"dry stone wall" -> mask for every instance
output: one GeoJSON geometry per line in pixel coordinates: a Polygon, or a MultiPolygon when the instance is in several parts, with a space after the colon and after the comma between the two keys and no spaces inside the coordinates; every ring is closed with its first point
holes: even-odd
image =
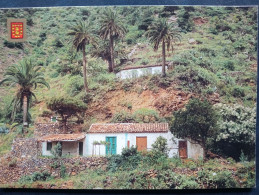
{"type": "Polygon", "coordinates": [[[57,134],[70,133],[72,132],[66,131],[64,130],[59,123],[55,122],[51,122],[53,123],[37,123],[35,124],[34,137],[36,137],[36,138],[51,134],[57,134]]]}
{"type": "Polygon", "coordinates": [[[37,158],[38,153],[37,140],[34,138],[17,138],[13,140],[12,148],[11,152],[11,156],[19,158],[37,158]]]}
{"type": "Polygon", "coordinates": [[[56,159],[52,158],[42,158],[20,159],[16,159],[14,163],[11,164],[9,163],[14,161],[14,158],[9,156],[5,158],[1,158],[0,163],[0,188],[2,184],[9,184],[18,181],[22,176],[26,175],[30,175],[35,172],[49,171],[53,177],[58,178],[60,177],[60,166],[55,168],[52,166],[54,163],[59,165],[63,164],[66,168],[66,172],[69,176],[78,174],[78,173],[87,169],[105,169],[107,165],[107,158],[103,157],[87,157],[65,158],[56,159]]]}

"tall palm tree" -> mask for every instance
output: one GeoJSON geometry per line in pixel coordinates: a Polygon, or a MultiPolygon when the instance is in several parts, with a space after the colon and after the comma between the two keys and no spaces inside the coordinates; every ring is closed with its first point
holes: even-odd
{"type": "Polygon", "coordinates": [[[28,116],[29,102],[30,102],[32,97],[36,97],[34,93],[32,91],[33,88],[36,89],[38,84],[41,84],[49,88],[49,84],[45,81],[43,73],[39,72],[40,68],[35,66],[30,59],[24,59],[17,65],[10,65],[4,74],[4,78],[0,83],[1,86],[4,83],[10,84],[10,86],[15,86],[17,87],[17,91],[15,96],[13,100],[14,108],[12,115],[15,115],[17,107],[18,106],[23,107],[23,125],[26,126],[28,125],[27,118],[28,120],[28,116]]]}
{"type": "Polygon", "coordinates": [[[108,10],[104,12],[100,20],[101,27],[100,28],[100,36],[105,40],[109,39],[109,43],[111,63],[109,70],[111,72],[115,71],[114,70],[115,65],[114,62],[114,40],[117,38],[123,38],[126,32],[126,30],[122,24],[122,22],[119,16],[114,12],[110,9],[108,9],[108,10]]]}
{"type": "Polygon", "coordinates": [[[93,45],[95,44],[95,40],[89,28],[90,25],[87,23],[83,21],[79,21],[76,25],[72,27],[71,32],[68,33],[68,35],[72,35],[74,36],[73,45],[76,48],[77,52],[80,51],[82,51],[83,57],[83,71],[84,83],[85,93],[87,94],[89,91],[87,79],[87,71],[86,66],[87,62],[86,53],[86,45],[93,44],[93,45]]]}
{"type": "Polygon", "coordinates": [[[156,20],[153,24],[151,24],[148,28],[148,29],[145,34],[149,39],[150,42],[154,44],[153,49],[154,47],[154,51],[157,51],[159,47],[160,43],[162,43],[162,77],[165,77],[166,75],[165,69],[166,57],[166,48],[167,46],[167,51],[173,50],[173,43],[178,39],[180,42],[181,38],[180,31],[176,25],[176,24],[167,22],[167,19],[164,18],[156,20]]]}

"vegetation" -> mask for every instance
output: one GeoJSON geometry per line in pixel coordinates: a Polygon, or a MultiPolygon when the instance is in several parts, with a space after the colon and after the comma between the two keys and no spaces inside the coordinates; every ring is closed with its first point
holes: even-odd
{"type": "Polygon", "coordinates": [[[69,97],[61,96],[63,97],[54,97],[50,99],[47,103],[47,107],[51,110],[58,113],[61,117],[61,121],[63,124],[64,129],[67,130],[67,122],[70,117],[75,116],[80,120],[81,115],[84,110],[85,112],[86,106],[81,100],[74,99],[69,97]]]}
{"type": "Polygon", "coordinates": [[[73,45],[76,49],[78,53],[79,50],[82,51],[83,57],[83,69],[84,83],[85,93],[87,94],[89,91],[87,79],[87,70],[86,66],[87,62],[86,53],[86,45],[95,43],[93,36],[90,31],[90,29],[89,31],[90,25],[82,21],[79,21],[78,24],[76,24],[68,34],[68,35],[72,35],[74,36],[73,45]]]}
{"type": "MultiPolygon", "coordinates": [[[[35,180],[31,178],[41,178],[41,172],[29,177],[19,184],[14,182],[15,186],[36,188],[41,185],[47,188],[51,185],[60,188],[67,182],[73,182],[73,188],[138,189],[179,189],[200,188],[204,189],[234,187],[254,187],[255,183],[255,117],[257,78],[257,8],[251,7],[149,6],[124,6],[118,7],[87,7],[16,9],[0,10],[0,27],[2,35],[6,32],[6,18],[27,18],[27,36],[31,38],[23,43],[11,43],[4,36],[0,36],[0,81],[13,76],[1,74],[12,69],[22,70],[21,66],[30,55],[33,75],[43,79],[51,86],[49,90],[38,85],[35,78],[29,88],[32,96],[27,98],[22,96],[21,86],[11,84],[15,79],[0,86],[0,157],[10,152],[13,140],[22,136],[29,137],[33,135],[33,126],[21,135],[24,107],[30,108],[26,118],[27,122],[31,124],[38,121],[49,121],[49,116],[59,114],[64,127],[70,122],[84,123],[83,127],[76,125],[74,131],[87,131],[92,123],[106,122],[123,122],[152,123],[173,121],[172,132],[180,137],[188,137],[198,140],[206,149],[224,158],[201,160],[182,160],[178,158],[168,158],[166,142],[161,138],[156,141],[151,151],[139,153],[135,148],[124,149],[123,154],[109,157],[108,168],[104,169],[82,171],[79,175],[66,177],[69,173],[65,165],[57,164],[60,174],[58,178],[52,178],[35,180]],[[130,79],[120,80],[117,73],[129,68],[162,65],[164,76],[166,63],[168,67],[165,78],[153,73],[130,79]],[[193,96],[201,100],[189,100],[193,96]],[[33,93],[38,99],[32,101],[33,93]],[[175,130],[185,129],[181,133],[175,130]],[[214,130],[217,125],[217,135],[214,130]],[[175,42],[179,38],[182,42],[175,42]]],[[[18,163],[14,160],[7,163],[8,170],[18,163]]]]}
{"type": "Polygon", "coordinates": [[[148,27],[148,31],[146,32],[146,36],[149,38],[150,42],[154,44],[154,50],[157,51],[161,42],[162,46],[162,71],[162,77],[165,77],[166,75],[165,71],[166,57],[166,46],[168,51],[173,48],[172,41],[173,43],[176,39],[180,40],[180,36],[181,37],[179,29],[176,27],[174,23],[170,23],[167,21],[168,20],[163,18],[161,19],[156,21],[151,25],[148,27]]]}
{"type": "Polygon", "coordinates": [[[100,21],[101,26],[100,29],[100,35],[104,40],[109,39],[110,57],[111,63],[109,63],[109,72],[113,72],[115,67],[114,60],[114,40],[117,38],[124,37],[126,30],[122,24],[122,21],[121,21],[119,16],[113,11],[111,9],[107,9],[103,14],[100,21]]]}
{"type": "Polygon", "coordinates": [[[49,84],[45,81],[43,74],[44,73],[39,72],[40,67],[36,67],[31,60],[25,59],[21,61],[19,65],[13,65],[9,67],[6,71],[4,75],[6,77],[0,83],[0,85],[4,83],[8,83],[12,86],[17,85],[17,91],[14,98],[12,102],[13,106],[12,115],[12,119],[14,120],[17,110],[23,107],[23,125],[27,127],[28,115],[28,111],[29,107],[32,97],[36,97],[34,93],[32,92],[32,88],[36,89],[38,84],[41,84],[49,88],[49,84]]]}
{"type": "Polygon", "coordinates": [[[204,159],[206,159],[208,143],[208,139],[216,134],[217,130],[217,115],[211,104],[207,101],[202,101],[198,99],[191,99],[186,106],[186,110],[180,110],[174,113],[174,116],[171,128],[171,131],[176,137],[186,139],[186,138],[199,144],[203,147],[204,151],[204,159]]]}

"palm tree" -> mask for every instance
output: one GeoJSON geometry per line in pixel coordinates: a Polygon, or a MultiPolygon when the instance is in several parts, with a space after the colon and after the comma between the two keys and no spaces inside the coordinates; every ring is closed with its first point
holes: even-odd
{"type": "MultiPolygon", "coordinates": [[[[98,57],[107,62],[108,64],[108,70],[109,72],[113,72],[112,64],[111,55],[109,44],[108,42],[104,40],[100,40],[99,42],[98,40],[98,46],[93,48],[92,47],[91,54],[94,57],[98,57]]],[[[119,57],[127,58],[125,53],[123,49],[120,48],[115,46],[114,49],[114,58],[119,57]]]]}
{"type": "Polygon", "coordinates": [[[164,18],[160,19],[159,19],[149,26],[147,31],[145,34],[149,39],[150,42],[154,44],[153,49],[154,47],[154,51],[157,51],[159,47],[160,43],[162,43],[162,77],[165,77],[166,75],[165,68],[166,56],[166,52],[165,48],[167,47],[167,49],[169,52],[171,48],[173,51],[173,42],[174,42],[178,39],[180,42],[181,38],[180,32],[179,30],[174,23],[170,23],[164,18]]]}
{"type": "Polygon", "coordinates": [[[89,24],[83,21],[79,21],[76,25],[72,27],[71,32],[68,33],[68,35],[72,35],[74,36],[73,45],[76,48],[77,52],[80,51],[82,51],[83,57],[83,71],[84,83],[85,93],[87,94],[89,91],[87,79],[87,73],[86,66],[87,62],[86,55],[86,45],[92,44],[95,45],[95,40],[92,34],[89,29],[89,24]]]}
{"type": "Polygon", "coordinates": [[[116,13],[114,12],[110,9],[107,10],[107,11],[103,13],[103,15],[100,20],[101,27],[100,28],[100,36],[105,40],[109,39],[110,56],[111,60],[111,64],[109,68],[109,71],[112,72],[114,71],[115,64],[114,63],[114,41],[115,39],[120,37],[121,38],[125,36],[126,30],[122,24],[122,22],[116,13]]]}
{"type": "Polygon", "coordinates": [[[18,106],[23,108],[23,125],[26,126],[28,125],[27,118],[28,120],[28,114],[29,104],[30,100],[31,102],[32,96],[36,98],[35,94],[32,92],[32,88],[36,89],[38,84],[41,84],[49,88],[49,84],[44,80],[43,73],[39,72],[40,67],[36,67],[32,62],[30,59],[24,59],[17,65],[13,65],[9,66],[4,75],[5,78],[0,82],[0,85],[4,83],[10,84],[10,86],[17,86],[17,91],[15,96],[13,100],[14,110],[13,108],[12,116],[16,115],[16,110],[18,106]]]}

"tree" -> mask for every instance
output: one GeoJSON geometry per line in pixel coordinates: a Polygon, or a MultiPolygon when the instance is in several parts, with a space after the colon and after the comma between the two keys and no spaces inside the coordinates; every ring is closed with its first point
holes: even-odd
{"type": "Polygon", "coordinates": [[[251,108],[242,106],[238,104],[231,105],[221,104],[222,103],[214,105],[215,109],[219,112],[220,118],[218,122],[219,129],[219,133],[217,135],[216,139],[213,140],[213,149],[217,152],[224,155],[233,157],[234,159],[238,160],[242,152],[251,159],[255,156],[255,151],[256,129],[256,107],[251,108]]]}
{"type": "Polygon", "coordinates": [[[208,139],[216,134],[217,130],[217,115],[211,104],[207,100],[203,101],[196,99],[191,99],[184,110],[179,110],[174,113],[174,118],[170,130],[176,137],[184,139],[188,139],[197,143],[201,145],[204,151],[203,154],[204,159],[206,159],[207,151],[207,147],[208,139]]]}
{"type": "Polygon", "coordinates": [[[122,24],[121,18],[114,12],[110,9],[108,9],[108,10],[104,12],[101,18],[100,23],[101,24],[100,31],[100,36],[105,40],[109,39],[110,56],[111,60],[111,64],[109,64],[109,72],[113,72],[115,67],[114,60],[114,40],[117,38],[121,38],[125,36],[126,30],[122,24]]]}
{"type": "Polygon", "coordinates": [[[70,117],[75,116],[79,118],[80,118],[80,114],[84,113],[87,107],[86,108],[86,104],[83,103],[83,101],[73,98],[64,96],[60,97],[54,97],[50,99],[47,103],[47,108],[53,111],[58,113],[61,117],[61,121],[63,124],[63,129],[66,130],[67,130],[67,122],[70,117]]]}
{"type": "Polygon", "coordinates": [[[17,109],[23,107],[23,125],[26,126],[28,125],[28,110],[30,106],[29,104],[31,101],[32,97],[36,97],[34,93],[32,92],[33,86],[35,90],[40,83],[48,88],[49,88],[49,84],[45,81],[43,73],[39,72],[40,68],[35,66],[30,59],[24,59],[17,65],[12,65],[8,68],[4,74],[5,78],[0,82],[0,85],[4,83],[8,83],[11,86],[17,85],[17,91],[14,98],[12,102],[14,106],[13,105],[12,117],[14,120],[16,113],[17,109]]]}
{"type": "Polygon", "coordinates": [[[87,71],[86,66],[87,62],[86,53],[86,45],[93,44],[91,45],[95,45],[96,43],[94,38],[90,30],[89,24],[84,22],[85,21],[79,21],[76,25],[72,27],[71,32],[68,33],[68,35],[72,35],[74,36],[73,45],[76,48],[77,52],[80,51],[82,51],[83,57],[83,71],[84,83],[85,93],[87,94],[89,91],[87,79],[87,71]]]}
{"type": "MultiPolygon", "coordinates": [[[[113,72],[112,64],[111,53],[110,46],[108,42],[104,40],[103,40],[99,42],[98,41],[98,46],[93,48],[91,51],[92,56],[95,57],[100,57],[102,60],[107,61],[108,65],[108,70],[109,72],[113,72]]],[[[115,46],[114,49],[114,58],[120,56],[124,58],[126,58],[125,52],[122,49],[115,46]]]]}
{"type": "Polygon", "coordinates": [[[161,42],[162,46],[162,77],[165,77],[166,75],[165,69],[166,57],[166,48],[167,46],[167,51],[173,50],[173,42],[174,42],[178,39],[180,42],[181,38],[180,32],[179,30],[174,23],[170,23],[164,18],[156,20],[153,24],[152,24],[149,26],[147,32],[144,34],[148,37],[150,42],[154,44],[153,49],[154,47],[154,51],[157,51],[161,42]]]}

